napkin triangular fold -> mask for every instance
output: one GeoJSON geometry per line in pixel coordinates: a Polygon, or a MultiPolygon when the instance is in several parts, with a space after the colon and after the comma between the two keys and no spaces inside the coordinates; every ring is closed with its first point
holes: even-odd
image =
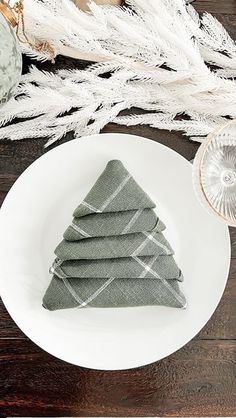
{"type": "Polygon", "coordinates": [[[163,234],[154,231],[150,233],[146,232],[115,236],[103,237],[99,237],[70,242],[63,240],[57,247],[55,251],[56,256],[61,260],[98,259],[104,259],[125,257],[140,256],[165,255],[173,254],[173,250],[163,234]]]}
{"type": "Polygon", "coordinates": [[[55,250],[56,258],[50,270],[53,277],[43,299],[43,306],[50,310],[64,309],[76,307],[125,307],[155,305],[161,305],[179,308],[186,307],[186,300],[179,287],[179,283],[183,280],[183,275],[173,257],[174,251],[163,234],[165,227],[154,211],[155,204],[136,182],[119,160],[113,160],[108,162],[107,166],[83,201],[74,212],[74,217],[72,223],[64,233],[64,238],[55,250]]]}
{"type": "Polygon", "coordinates": [[[141,209],[137,210],[134,210],[118,212],[109,212],[98,214],[92,214],[77,218],[74,218],[71,224],[66,230],[63,236],[68,241],[75,241],[87,238],[96,237],[105,237],[119,235],[124,235],[128,233],[134,233],[146,231],[153,231],[154,229],[159,232],[163,231],[165,229],[165,225],[159,220],[155,212],[151,209],[141,209]]]}
{"type": "Polygon", "coordinates": [[[43,305],[46,309],[51,310],[74,308],[84,308],[88,307],[109,308],[147,306],[154,306],[159,305],[177,308],[186,308],[186,299],[180,290],[179,285],[177,280],[160,280],[144,278],[130,279],[126,280],[122,278],[103,278],[94,280],[90,278],[78,279],[74,278],[66,279],[61,279],[54,275],[43,299],[43,305]]]}
{"type": "Polygon", "coordinates": [[[132,257],[124,258],[84,260],[69,260],[63,261],[57,258],[51,267],[50,271],[61,279],[70,277],[79,279],[84,278],[108,278],[113,277],[126,279],[133,278],[151,278],[171,280],[174,279],[180,281],[184,280],[182,274],[173,257],[164,255],[159,257],[158,256],[132,257]]]}
{"type": "Polygon", "coordinates": [[[81,204],[76,209],[74,212],[74,217],[80,217],[94,213],[111,212],[115,212],[140,209],[155,208],[155,204],[136,182],[124,166],[120,160],[112,160],[107,163],[106,168],[99,177],[81,204]]]}

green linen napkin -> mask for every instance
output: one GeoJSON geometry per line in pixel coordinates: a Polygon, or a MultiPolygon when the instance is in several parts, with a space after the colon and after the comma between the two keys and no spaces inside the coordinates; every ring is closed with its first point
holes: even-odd
{"type": "Polygon", "coordinates": [[[71,277],[76,278],[107,278],[112,277],[128,279],[131,278],[161,278],[169,280],[172,279],[183,280],[182,274],[173,257],[164,255],[162,256],[133,257],[108,259],[82,260],[71,260],[63,261],[57,258],[50,270],[51,273],[56,275],[60,278],[67,278],[71,277]]]}
{"type": "Polygon", "coordinates": [[[83,201],[74,212],[74,218],[71,224],[64,233],[64,239],[57,247],[55,251],[57,257],[51,268],[53,277],[43,299],[43,306],[50,310],[63,309],[77,307],[124,307],[154,305],[162,305],[181,308],[186,307],[186,301],[179,288],[179,282],[183,280],[182,274],[173,257],[174,252],[162,233],[165,227],[153,210],[155,204],[134,180],[120,161],[112,160],[107,165],[105,169],[83,201]]]}
{"type": "Polygon", "coordinates": [[[135,210],[155,208],[155,204],[136,182],[130,174],[119,160],[110,160],[105,169],[83,201],[81,203],[74,212],[74,217],[81,217],[92,213],[113,212],[117,212],[131,210],[135,210]]]}
{"type": "Polygon", "coordinates": [[[63,240],[58,246],[55,251],[57,257],[62,260],[89,259],[101,259],[137,256],[146,256],[167,254],[173,254],[173,251],[168,242],[165,238],[162,233],[152,232],[145,232],[141,233],[137,233],[115,236],[103,237],[99,237],[70,242],[63,240]]]}
{"type": "Polygon", "coordinates": [[[49,310],[54,310],[72,308],[82,308],[86,307],[109,308],[161,305],[170,307],[181,308],[186,307],[186,300],[184,296],[181,292],[177,280],[160,280],[143,278],[131,279],[118,279],[112,277],[108,279],[96,279],[90,278],[78,279],[74,278],[66,279],[61,279],[54,275],[43,299],[43,306],[49,310]]]}
{"type": "Polygon", "coordinates": [[[141,209],[139,210],[133,210],[118,212],[109,212],[98,214],[93,214],[77,218],[74,217],[71,225],[67,229],[64,234],[64,238],[69,241],[74,241],[86,238],[97,237],[104,237],[113,235],[121,235],[129,233],[133,233],[146,231],[150,231],[154,229],[159,232],[163,231],[165,228],[164,224],[158,219],[156,213],[151,209],[141,209]]]}

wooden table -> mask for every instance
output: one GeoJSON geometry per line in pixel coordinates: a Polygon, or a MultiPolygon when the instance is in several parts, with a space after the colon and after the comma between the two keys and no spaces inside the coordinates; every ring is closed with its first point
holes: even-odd
{"type": "MultiPolygon", "coordinates": [[[[236,416],[236,308],[235,304],[236,292],[236,230],[231,229],[232,257],[228,283],[223,297],[213,317],[199,334],[182,349],[169,357],[148,366],[128,371],[114,372],[95,371],[70,365],[55,358],[43,351],[30,341],[18,328],[11,319],[0,301],[0,416],[132,416],[236,416]]],[[[0,142],[0,200],[2,201],[17,177],[37,158],[45,152],[43,140],[28,140],[16,142],[0,142]]],[[[128,127],[109,124],[103,132],[124,132],[144,136],[173,148],[189,160],[194,157],[199,144],[192,143],[178,133],[171,133],[147,127],[128,127]]],[[[206,10],[216,15],[228,30],[234,39],[236,39],[236,0],[198,0],[195,4],[198,11],[202,12],[206,10]]],[[[78,62],[59,57],[55,67],[78,66],[78,62]]]]}

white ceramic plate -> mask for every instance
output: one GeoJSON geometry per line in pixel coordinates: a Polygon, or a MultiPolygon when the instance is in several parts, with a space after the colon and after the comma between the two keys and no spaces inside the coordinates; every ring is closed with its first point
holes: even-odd
{"type": "Polygon", "coordinates": [[[139,137],[117,134],[104,134],[72,141],[57,147],[34,162],[18,179],[7,196],[0,213],[0,290],[5,305],[13,319],[26,335],[43,349],[57,357],[73,364],[98,369],[124,369],[144,365],[158,360],[176,351],[196,335],[209,319],[216,308],[224,290],[228,274],[230,259],[230,246],[228,229],[215,218],[204,211],[194,195],[191,177],[191,165],[182,157],[168,148],[155,142],[139,137]],[[53,251],[71,220],[73,210],[85,196],[110,159],[121,159],[129,171],[157,204],[157,211],[167,227],[165,234],[176,252],[176,259],[183,271],[185,278],[182,288],[188,300],[188,308],[184,310],[161,307],[153,307],[113,309],[98,309],[70,310],[50,312],[42,308],[42,298],[51,278],[48,272],[49,267],[54,257],[53,251]]]}

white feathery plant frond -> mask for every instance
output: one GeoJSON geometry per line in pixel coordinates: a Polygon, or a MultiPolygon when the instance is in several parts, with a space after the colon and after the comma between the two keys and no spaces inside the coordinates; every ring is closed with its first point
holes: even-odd
{"type": "MultiPolygon", "coordinates": [[[[85,70],[61,70],[55,73],[41,71],[32,66],[30,72],[23,76],[15,95],[4,107],[0,108],[0,139],[7,138],[14,139],[48,137],[50,144],[59,139],[67,133],[73,131],[75,135],[86,135],[99,132],[109,121],[127,125],[146,124],[157,128],[181,131],[195,140],[202,141],[207,134],[227,119],[236,117],[236,83],[233,78],[236,74],[236,45],[219,22],[207,13],[200,18],[191,5],[187,7],[184,0],[128,0],[129,8],[101,6],[90,3],[90,13],[81,12],[70,0],[25,0],[25,23],[28,35],[50,43],[58,55],[69,51],[79,57],[81,53],[99,57],[100,62],[91,65],[85,70]],[[121,110],[138,108],[144,110],[143,114],[124,116],[120,115],[121,110]],[[213,64],[218,68],[211,70],[207,64],[213,64]]],[[[46,54],[38,54],[29,47],[24,45],[24,51],[42,60],[48,58],[46,54]]]]}
{"type": "MultiPolygon", "coordinates": [[[[192,7],[186,5],[184,0],[131,0],[127,2],[132,9],[110,6],[99,6],[92,2],[90,5],[91,13],[83,12],[70,0],[24,0],[24,16],[27,35],[32,39],[36,38],[43,41],[48,41],[57,54],[65,55],[66,51],[78,58],[80,53],[84,53],[99,56],[101,61],[108,60],[115,60],[120,63],[129,65],[137,63],[153,67],[169,62],[170,67],[182,69],[194,60],[201,67],[201,57],[197,47],[194,52],[192,37],[193,36],[198,47],[203,46],[206,53],[206,57],[212,62],[211,54],[217,53],[213,61],[221,60],[224,55],[230,69],[235,62],[236,56],[236,48],[235,44],[223,27],[215,18],[208,14],[204,14],[201,19],[192,7]]],[[[27,44],[22,44],[23,51],[37,57],[37,52],[32,50],[27,44]]],[[[39,60],[45,59],[48,54],[38,53],[39,60]]],[[[14,4],[14,0],[10,0],[10,4],[14,4]]]]}
{"type": "MultiPolygon", "coordinates": [[[[181,83],[181,88],[177,89],[174,82],[170,81],[159,85],[158,80],[139,80],[138,72],[134,78],[133,70],[119,69],[112,73],[109,78],[100,77],[97,73],[99,67],[92,66],[86,70],[61,70],[56,73],[45,72],[32,67],[29,73],[22,77],[22,81],[16,93],[16,97],[11,99],[5,106],[0,109],[0,139],[7,138],[18,140],[29,137],[34,138],[45,137],[49,138],[48,146],[72,130],[76,136],[88,135],[93,133],[97,133],[109,122],[128,125],[147,124],[156,128],[181,131],[196,140],[200,140],[217,126],[226,121],[222,115],[222,105],[224,109],[223,116],[229,115],[233,117],[236,113],[236,93],[226,89],[215,92],[214,105],[212,106],[211,92],[197,89],[194,85],[189,88],[188,79],[181,83]],[[120,111],[132,108],[139,108],[145,110],[143,115],[119,116],[120,111]],[[13,120],[17,118],[16,123],[5,126],[4,125],[13,120]]],[[[223,80],[227,87],[228,80],[223,80]]],[[[100,64],[102,75],[104,70],[100,64]]]]}

